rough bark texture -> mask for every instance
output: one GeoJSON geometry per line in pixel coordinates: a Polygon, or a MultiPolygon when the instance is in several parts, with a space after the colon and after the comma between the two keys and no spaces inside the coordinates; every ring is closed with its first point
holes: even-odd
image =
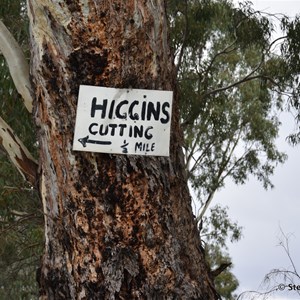
{"type": "Polygon", "coordinates": [[[28,0],[32,39],[32,58],[31,69],[36,96],[35,117],[39,130],[41,182],[40,187],[45,211],[46,235],[46,248],[39,276],[41,299],[217,299],[205,264],[198,233],[193,218],[189,194],[183,168],[183,157],[180,144],[181,140],[176,99],[173,112],[170,158],[98,154],[71,151],[79,84],[126,88],[136,88],[174,90],[174,70],[168,42],[164,2],[157,0],[148,1],[136,0],[121,1],[65,0],[28,0]]]}

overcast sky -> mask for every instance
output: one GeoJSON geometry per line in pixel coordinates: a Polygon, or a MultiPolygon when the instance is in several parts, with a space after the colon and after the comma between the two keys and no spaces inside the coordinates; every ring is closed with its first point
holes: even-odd
{"type": "MultiPolygon", "coordinates": [[[[265,191],[259,182],[252,179],[244,186],[237,186],[232,183],[228,182],[225,188],[216,194],[215,204],[218,202],[229,207],[229,214],[231,219],[238,222],[243,228],[243,237],[241,241],[230,245],[229,251],[234,263],[233,272],[240,282],[239,293],[249,290],[265,290],[260,288],[265,275],[273,269],[278,268],[291,269],[291,264],[283,248],[279,246],[281,235],[281,229],[289,238],[290,253],[299,272],[300,272],[300,205],[299,201],[300,185],[300,146],[294,147],[289,146],[286,141],[286,136],[294,130],[295,124],[290,114],[282,112],[281,117],[282,126],[277,143],[280,150],[286,152],[289,157],[287,162],[277,168],[272,180],[275,186],[273,190],[265,191]]],[[[274,1],[252,0],[255,9],[275,13],[283,13],[292,17],[300,11],[300,0],[288,1],[272,0],[274,1]]],[[[267,299],[276,300],[300,299],[300,295],[293,291],[286,290],[276,292],[267,299]]],[[[300,279],[296,284],[300,285],[300,279]]]]}

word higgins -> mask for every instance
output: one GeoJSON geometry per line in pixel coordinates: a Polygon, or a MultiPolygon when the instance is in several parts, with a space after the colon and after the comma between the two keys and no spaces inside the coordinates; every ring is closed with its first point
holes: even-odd
{"type": "Polygon", "coordinates": [[[150,90],[132,89],[119,89],[80,85],[75,130],[74,137],[73,150],[109,153],[164,156],[169,156],[169,151],[170,129],[173,93],[170,91],[150,90]]]}

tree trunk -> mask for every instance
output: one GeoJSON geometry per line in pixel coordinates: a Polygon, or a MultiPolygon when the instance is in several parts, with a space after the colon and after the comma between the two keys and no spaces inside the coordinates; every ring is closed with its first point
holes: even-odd
{"type": "Polygon", "coordinates": [[[40,189],[45,215],[45,252],[38,276],[41,299],[217,299],[205,262],[191,208],[191,202],[184,173],[181,145],[182,140],[176,95],[174,100],[171,136],[170,157],[134,156],[73,152],[72,147],[79,84],[121,88],[134,88],[176,90],[174,68],[168,43],[167,28],[164,2],[159,0],[147,1],[129,0],[125,1],[61,0],[56,1],[42,0],[28,0],[32,46],[31,72],[35,94],[35,118],[38,129],[40,152],[40,189]]]}

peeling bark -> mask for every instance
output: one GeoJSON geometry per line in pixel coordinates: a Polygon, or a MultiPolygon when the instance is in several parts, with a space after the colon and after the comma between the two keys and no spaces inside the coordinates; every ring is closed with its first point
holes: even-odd
{"type": "Polygon", "coordinates": [[[40,167],[42,171],[41,190],[45,212],[46,246],[39,278],[41,299],[217,299],[205,262],[191,208],[191,203],[184,171],[181,146],[182,136],[179,125],[178,104],[174,98],[170,157],[127,156],[78,152],[71,151],[79,84],[124,88],[135,88],[176,90],[174,81],[175,73],[168,41],[164,2],[159,0],[147,1],[104,1],[82,0],[71,1],[27,0],[31,26],[32,56],[31,70],[35,89],[35,117],[39,130],[40,156],[40,167]]]}
{"type": "Polygon", "coordinates": [[[3,148],[11,161],[23,177],[25,181],[32,185],[30,186],[36,187],[37,181],[37,163],[32,156],[25,146],[13,131],[11,127],[0,117],[0,144],[3,148]]]}
{"type": "Polygon", "coordinates": [[[22,97],[26,108],[31,114],[32,110],[33,102],[31,94],[31,85],[29,79],[29,67],[21,48],[17,42],[6,27],[0,19],[0,53],[2,52],[7,63],[9,68],[10,73],[16,88],[18,92],[22,97]]]}

